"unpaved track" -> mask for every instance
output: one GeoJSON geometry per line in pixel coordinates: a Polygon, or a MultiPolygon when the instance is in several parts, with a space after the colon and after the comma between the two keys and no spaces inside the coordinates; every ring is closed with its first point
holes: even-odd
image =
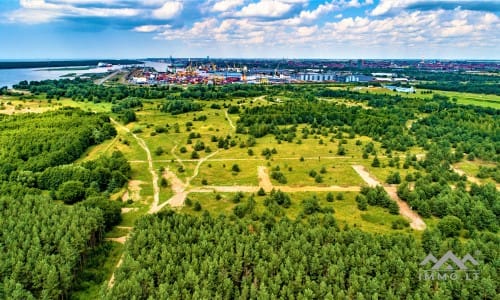
{"type": "Polygon", "coordinates": [[[452,165],[452,170],[461,176],[465,175],[467,178],[467,180],[478,185],[481,185],[481,183],[479,179],[473,176],[469,176],[462,170],[453,166],[452,165]]]}
{"type": "Polygon", "coordinates": [[[120,127],[128,133],[130,133],[138,143],[141,148],[146,152],[147,156],[148,164],[148,168],[151,174],[152,178],[153,192],[154,190],[153,202],[150,209],[148,213],[155,210],[159,203],[159,194],[160,190],[158,184],[158,175],[154,169],[152,156],[149,148],[143,139],[139,137],[128,129],[128,128],[122,125],[116,121],[112,118],[110,118],[111,122],[120,127]]]}
{"type": "Polygon", "coordinates": [[[101,85],[112,77],[116,75],[122,71],[120,70],[118,70],[114,72],[101,79],[100,79],[95,82],[97,85],[101,85]]]}
{"type": "Polygon", "coordinates": [[[217,154],[220,151],[218,150],[201,159],[199,159],[192,176],[187,178],[186,182],[184,182],[176,176],[176,174],[172,172],[167,168],[164,175],[166,179],[170,181],[172,191],[174,192],[174,195],[168,200],[160,205],[151,208],[150,213],[155,213],[159,211],[167,205],[169,205],[174,208],[175,207],[182,207],[189,192],[188,189],[191,181],[199,174],[199,170],[202,164],[206,161],[211,157],[217,154]]]}
{"type": "Polygon", "coordinates": [[[190,182],[199,174],[199,169],[203,163],[213,156],[214,156],[221,150],[216,150],[218,151],[214,152],[207,156],[200,159],[197,164],[194,171],[193,175],[191,177],[187,179],[186,186],[189,186],[190,182]]]}
{"type": "Polygon", "coordinates": [[[233,123],[231,119],[228,114],[227,110],[225,110],[225,116],[228,121],[230,126],[233,129],[231,130],[236,130],[236,128],[233,123]]]}
{"type": "Polygon", "coordinates": [[[167,167],[163,175],[170,183],[171,188],[174,194],[170,199],[158,206],[154,210],[150,210],[150,213],[155,213],[159,211],[167,205],[169,205],[172,207],[180,207],[183,205],[188,193],[186,192],[187,184],[177,177],[176,174],[171,171],[167,167]]]}
{"type": "MultiPolygon", "coordinates": [[[[108,288],[112,288],[114,284],[115,280],[115,272],[113,272],[110,279],[108,283],[108,288]]],[[[124,255],[124,253],[123,253],[120,258],[118,262],[115,267],[115,271],[120,267],[123,261],[124,255]]]]}
{"type": "Polygon", "coordinates": [[[339,186],[324,186],[326,187],[318,186],[301,186],[297,187],[289,186],[277,186],[273,187],[277,190],[280,190],[284,192],[292,192],[290,193],[299,192],[350,192],[348,191],[359,192],[361,187],[357,186],[349,186],[345,187],[339,186]]]}
{"type": "Polygon", "coordinates": [[[128,235],[126,236],[124,236],[116,238],[105,238],[106,241],[112,241],[117,242],[122,244],[126,244],[125,243],[128,237],[128,235]]]}
{"type": "Polygon", "coordinates": [[[189,190],[189,193],[199,193],[220,192],[228,192],[226,193],[235,192],[243,192],[254,193],[258,191],[260,187],[256,186],[242,186],[236,185],[234,186],[206,186],[199,188],[194,188],[189,190]]]}
{"type": "Polygon", "coordinates": [[[389,186],[384,186],[384,188],[391,198],[395,200],[398,205],[400,209],[400,214],[410,219],[411,221],[410,225],[413,229],[421,231],[426,229],[426,224],[422,219],[416,212],[411,209],[405,201],[401,200],[397,194],[397,187],[389,186]]]}
{"type": "MultiPolygon", "coordinates": [[[[252,158],[218,158],[210,159],[210,161],[217,161],[221,162],[226,161],[266,161],[266,158],[252,158]]],[[[350,157],[344,156],[322,156],[318,158],[318,155],[313,157],[304,157],[304,160],[339,160],[337,159],[344,160],[351,159],[350,157]]],[[[273,157],[273,160],[277,161],[282,160],[295,160],[299,161],[301,157],[273,157]]],[[[177,159],[177,155],[173,155],[179,163],[186,162],[196,162],[200,159],[177,159]]],[[[147,160],[130,160],[129,163],[147,163],[147,160]]],[[[153,162],[165,162],[167,163],[172,161],[170,160],[153,160],[153,162]]],[[[378,157],[384,157],[383,155],[378,157]]]]}
{"type": "Polygon", "coordinates": [[[269,192],[273,189],[273,185],[269,177],[268,171],[266,167],[264,166],[258,166],[257,173],[258,171],[258,177],[259,187],[263,188],[264,191],[269,192]]]}
{"type": "Polygon", "coordinates": [[[423,230],[426,228],[426,224],[419,215],[415,212],[411,210],[407,203],[399,198],[397,194],[397,188],[393,186],[381,185],[379,181],[373,177],[367,172],[363,166],[359,165],[352,165],[353,168],[368,185],[368,186],[373,187],[379,185],[383,186],[385,190],[389,195],[398,205],[400,210],[400,214],[410,220],[410,227],[416,230],[423,230]]]}
{"type": "Polygon", "coordinates": [[[374,178],[365,170],[364,166],[360,165],[353,165],[352,167],[365,182],[371,187],[375,187],[380,184],[377,179],[374,178]]]}
{"type": "MultiPolygon", "coordinates": [[[[183,164],[183,160],[182,160],[176,155],[175,151],[177,147],[177,145],[176,145],[171,149],[171,153],[174,157],[177,162],[184,168],[185,168],[185,165],[183,164]]],[[[158,162],[170,162],[167,160],[157,160],[159,161],[155,161],[158,162]]],[[[143,162],[142,160],[141,162],[143,162]]]]}
{"type": "MultiPolygon", "coordinates": [[[[153,189],[154,193],[153,202],[148,213],[154,212],[158,206],[159,200],[159,195],[158,176],[154,170],[152,157],[149,148],[142,138],[139,138],[136,134],[132,133],[129,129],[116,121],[112,118],[110,118],[110,121],[117,126],[121,128],[134,137],[138,143],[141,148],[146,152],[148,161],[148,168],[150,172],[152,177],[152,181],[153,189]]],[[[108,288],[110,288],[114,285],[115,277],[114,271],[108,283],[108,288]]],[[[115,270],[118,269],[122,262],[124,254],[123,253],[120,259],[115,267],[115,270]]],[[[124,238],[123,243],[127,239],[130,234],[130,231],[129,234],[123,237],[119,238],[120,239],[124,238]]]]}

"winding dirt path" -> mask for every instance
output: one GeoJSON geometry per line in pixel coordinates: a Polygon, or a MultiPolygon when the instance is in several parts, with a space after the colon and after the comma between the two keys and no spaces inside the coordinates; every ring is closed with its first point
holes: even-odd
{"type": "Polygon", "coordinates": [[[372,177],[370,173],[361,165],[353,165],[352,167],[359,175],[370,187],[374,187],[378,185],[381,185],[392,199],[398,204],[400,210],[400,214],[410,220],[410,227],[416,230],[423,230],[426,228],[426,224],[418,214],[412,210],[410,208],[407,203],[399,198],[397,194],[397,187],[393,186],[382,185],[376,178],[372,177]]]}
{"type": "Polygon", "coordinates": [[[117,126],[121,128],[132,135],[136,140],[141,148],[145,151],[147,155],[148,167],[150,173],[152,177],[152,184],[154,193],[153,198],[153,202],[150,209],[147,213],[152,213],[158,205],[159,203],[159,197],[160,189],[158,185],[158,175],[154,169],[152,156],[149,148],[143,139],[139,137],[135,134],[128,128],[119,123],[112,118],[110,118],[111,122],[117,126]]]}
{"type": "Polygon", "coordinates": [[[233,123],[231,119],[228,114],[227,110],[225,110],[225,116],[228,121],[230,126],[233,129],[231,130],[236,130],[236,128],[233,123]]]}
{"type": "Polygon", "coordinates": [[[186,186],[189,186],[190,182],[199,174],[199,170],[202,164],[209,159],[219,153],[220,150],[218,150],[206,156],[200,159],[199,159],[192,176],[188,178],[186,182],[186,186]]]}

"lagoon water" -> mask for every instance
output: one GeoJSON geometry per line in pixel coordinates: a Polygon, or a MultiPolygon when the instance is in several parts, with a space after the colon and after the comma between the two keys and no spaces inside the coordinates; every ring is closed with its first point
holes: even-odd
{"type": "MultiPolygon", "coordinates": [[[[108,68],[104,67],[89,68],[91,69],[77,70],[67,69],[59,70],[55,68],[47,69],[0,69],[0,88],[4,86],[11,88],[13,85],[18,83],[23,80],[32,81],[37,81],[51,79],[58,79],[62,76],[67,74],[74,73],[77,75],[80,75],[88,73],[104,73],[108,71],[108,68]]],[[[113,66],[110,70],[116,70],[124,66],[113,66]]],[[[73,78],[72,76],[67,78],[73,78]]]]}

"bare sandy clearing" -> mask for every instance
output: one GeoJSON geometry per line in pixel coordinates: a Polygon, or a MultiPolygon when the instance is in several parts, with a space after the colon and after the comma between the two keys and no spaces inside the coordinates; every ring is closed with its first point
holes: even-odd
{"type": "Polygon", "coordinates": [[[261,187],[265,190],[263,191],[269,192],[273,189],[273,185],[271,181],[269,176],[267,167],[263,166],[258,166],[257,170],[258,176],[259,187],[261,187]]]}

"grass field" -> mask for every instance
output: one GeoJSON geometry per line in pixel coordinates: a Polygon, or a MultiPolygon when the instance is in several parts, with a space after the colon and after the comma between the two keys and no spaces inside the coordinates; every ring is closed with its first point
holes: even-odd
{"type": "Polygon", "coordinates": [[[468,105],[472,105],[500,109],[500,96],[496,95],[488,94],[480,94],[460,92],[447,91],[437,90],[433,90],[433,94],[421,94],[418,89],[415,94],[410,94],[392,91],[391,90],[379,87],[373,87],[369,88],[364,88],[358,89],[363,92],[367,91],[371,93],[375,93],[391,95],[399,95],[403,97],[414,98],[416,97],[421,98],[428,99],[432,98],[434,94],[437,94],[446,96],[453,100],[456,99],[458,104],[468,105]]]}
{"type": "MultiPolygon", "coordinates": [[[[303,210],[302,200],[315,196],[319,201],[321,207],[333,207],[334,211],[334,216],[337,221],[340,228],[345,226],[354,227],[370,232],[381,233],[385,233],[393,231],[391,223],[403,217],[389,214],[387,210],[379,207],[374,207],[370,206],[367,211],[360,211],[357,207],[355,200],[356,192],[343,192],[344,199],[331,202],[326,201],[326,193],[316,193],[298,192],[296,193],[289,193],[292,203],[290,207],[283,210],[286,217],[294,219],[300,216],[303,210]]],[[[232,200],[236,193],[192,193],[187,196],[194,203],[198,201],[201,205],[202,211],[195,211],[194,206],[186,206],[181,209],[181,212],[196,215],[201,215],[203,211],[207,211],[215,215],[224,214],[227,216],[234,216],[233,211],[236,204],[232,200]],[[220,199],[216,200],[218,194],[220,199]]],[[[266,196],[253,196],[256,203],[255,212],[261,214],[267,210],[263,203],[266,196]]],[[[240,203],[244,204],[252,194],[245,193],[244,198],[240,203]]],[[[402,231],[410,233],[415,232],[408,228],[402,231]]],[[[335,196],[339,193],[334,193],[335,196]]]]}

